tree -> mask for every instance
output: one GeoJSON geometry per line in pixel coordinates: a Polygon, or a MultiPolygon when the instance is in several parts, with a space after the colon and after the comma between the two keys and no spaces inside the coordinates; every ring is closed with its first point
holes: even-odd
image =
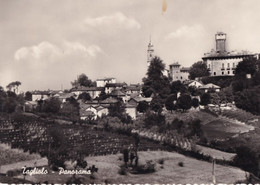
{"type": "Polygon", "coordinates": [[[186,110],[190,109],[191,107],[191,99],[190,95],[186,94],[183,94],[178,98],[177,103],[178,108],[180,108],[184,111],[183,112],[186,110]]]}
{"type": "Polygon", "coordinates": [[[171,95],[167,97],[165,104],[166,109],[171,111],[172,113],[172,110],[176,110],[176,105],[174,103],[175,100],[177,100],[177,98],[176,94],[171,94],[171,95]]]}
{"type": "Polygon", "coordinates": [[[195,135],[199,137],[201,137],[203,135],[203,131],[201,127],[201,121],[198,119],[194,120],[192,120],[189,124],[190,130],[191,128],[190,136],[194,136],[195,135]]]}
{"type": "Polygon", "coordinates": [[[82,99],[84,101],[88,101],[92,99],[89,93],[83,92],[83,93],[79,95],[78,100],[82,99]]]}
{"type": "Polygon", "coordinates": [[[110,95],[106,94],[104,88],[96,99],[99,100],[104,100],[108,98],[109,96],[110,95]]]}
{"type": "Polygon", "coordinates": [[[170,90],[172,94],[177,94],[179,92],[183,93],[187,92],[187,88],[182,82],[178,80],[179,81],[173,81],[170,86],[170,90]]]}
{"type": "Polygon", "coordinates": [[[193,98],[191,103],[194,108],[196,109],[199,105],[199,100],[197,98],[193,98]]]}
{"type": "Polygon", "coordinates": [[[25,100],[28,101],[32,101],[32,93],[28,91],[25,93],[25,100]]]}
{"type": "Polygon", "coordinates": [[[150,105],[151,109],[159,114],[162,112],[162,109],[164,105],[164,103],[163,99],[159,96],[154,96],[152,100],[150,105]]]}
{"type": "Polygon", "coordinates": [[[203,94],[202,94],[200,98],[201,98],[201,100],[200,104],[205,106],[209,104],[210,102],[211,97],[209,93],[205,93],[203,94]]]}
{"type": "Polygon", "coordinates": [[[158,57],[154,57],[150,64],[150,65],[147,72],[147,77],[142,79],[144,84],[142,88],[143,94],[146,97],[151,97],[153,94],[153,98],[151,104],[151,109],[159,113],[161,113],[165,100],[168,96],[170,93],[170,87],[169,89],[170,82],[168,77],[163,75],[163,73],[165,69],[165,65],[162,60],[158,57]]]}
{"type": "Polygon", "coordinates": [[[132,120],[132,118],[127,114],[126,113],[125,106],[123,102],[121,101],[116,102],[118,103],[112,104],[110,105],[108,109],[109,110],[109,114],[108,115],[112,117],[118,117],[123,123],[127,123],[127,124],[131,122],[132,120]]]}
{"type": "Polygon", "coordinates": [[[170,91],[169,86],[170,83],[169,78],[163,75],[163,71],[165,70],[165,65],[162,60],[158,57],[155,57],[151,62],[147,72],[147,78],[143,78],[143,82],[144,84],[142,88],[143,93],[145,97],[149,97],[153,94],[155,95],[159,95],[162,99],[166,99],[170,91]]]}
{"type": "Polygon", "coordinates": [[[243,77],[241,78],[246,78],[246,74],[251,74],[252,77],[254,75],[256,71],[257,59],[254,57],[250,57],[248,58],[243,59],[243,61],[239,62],[235,70],[235,77],[238,78],[243,77]]]}
{"type": "Polygon", "coordinates": [[[15,93],[15,89],[17,94],[18,92],[18,88],[21,84],[21,82],[17,81],[13,82],[12,82],[7,85],[6,88],[10,91],[13,89],[15,93]]]}
{"type": "Polygon", "coordinates": [[[237,107],[250,112],[254,114],[260,115],[260,96],[259,98],[260,90],[260,86],[255,86],[255,87],[248,89],[246,89],[241,92],[236,93],[234,100],[237,107]]]}
{"type": "Polygon", "coordinates": [[[223,102],[221,102],[221,98],[218,93],[211,93],[210,96],[210,103],[215,105],[219,105],[223,102]]]}
{"type": "Polygon", "coordinates": [[[76,80],[73,82],[71,82],[72,86],[75,87],[81,86],[90,87],[94,87],[95,85],[94,81],[93,83],[84,73],[80,75],[79,75],[77,80],[76,80]]]}
{"type": "Polygon", "coordinates": [[[238,91],[242,91],[245,89],[247,89],[253,87],[256,82],[257,84],[257,80],[255,78],[257,70],[256,71],[258,64],[259,66],[259,60],[258,60],[254,57],[251,57],[243,59],[243,61],[239,62],[236,68],[235,73],[235,78],[232,84],[233,91],[238,92],[238,91]],[[248,79],[246,74],[250,74],[252,79],[248,79]]]}
{"type": "Polygon", "coordinates": [[[58,113],[60,109],[61,103],[59,100],[59,99],[53,97],[48,100],[46,100],[46,101],[43,105],[44,109],[43,107],[44,112],[53,113],[58,113]]]}
{"type": "Polygon", "coordinates": [[[194,80],[196,77],[200,77],[209,76],[209,71],[205,62],[201,61],[199,61],[195,63],[191,66],[189,73],[190,77],[189,75],[189,78],[194,80]]]}
{"type": "Polygon", "coordinates": [[[200,95],[200,91],[194,86],[189,86],[188,88],[188,92],[193,96],[197,96],[200,95]]]}
{"type": "Polygon", "coordinates": [[[240,146],[242,147],[238,147],[236,150],[237,155],[235,156],[234,161],[235,164],[240,167],[244,170],[251,172],[256,175],[258,175],[257,174],[259,170],[258,164],[259,162],[256,155],[256,152],[252,151],[249,147],[245,146],[240,146]]]}
{"type": "Polygon", "coordinates": [[[136,108],[138,112],[144,113],[149,109],[149,105],[147,101],[142,101],[138,103],[137,108],[136,108]]]}
{"type": "Polygon", "coordinates": [[[163,115],[151,112],[147,112],[146,115],[146,116],[144,120],[145,127],[150,128],[153,126],[159,126],[159,127],[163,125],[165,125],[165,116],[163,115]]]}

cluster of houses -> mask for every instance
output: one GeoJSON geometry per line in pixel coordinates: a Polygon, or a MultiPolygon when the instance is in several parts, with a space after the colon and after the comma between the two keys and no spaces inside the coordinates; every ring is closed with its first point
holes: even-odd
{"type": "MultiPolygon", "coordinates": [[[[146,98],[142,96],[142,86],[139,84],[132,84],[128,85],[125,83],[117,83],[115,78],[105,78],[96,80],[96,87],[87,87],[81,86],[72,88],[70,91],[65,92],[60,90],[58,91],[32,91],[32,101],[27,101],[26,104],[27,110],[31,110],[35,108],[38,104],[37,102],[40,100],[46,100],[52,97],[58,98],[62,104],[67,102],[69,98],[73,97],[77,100],[80,94],[84,93],[88,93],[92,100],[84,101],[83,99],[79,99],[78,101],[80,109],[79,111],[80,115],[80,119],[85,120],[91,118],[95,119],[102,116],[108,114],[108,108],[112,105],[117,103],[120,99],[124,102],[125,106],[126,113],[130,115],[132,119],[136,119],[137,112],[136,108],[141,101],[151,102],[152,98],[146,98]],[[98,99],[98,98],[103,91],[110,96],[103,100],[98,99]]],[[[205,85],[198,81],[194,80],[187,80],[182,82],[188,86],[193,86],[206,92],[210,89],[214,89],[216,92],[220,91],[220,87],[216,85],[212,84],[207,84],[205,85]]]]}
{"type": "Polygon", "coordinates": [[[82,99],[78,100],[80,108],[80,119],[85,120],[91,117],[95,119],[102,116],[108,114],[108,109],[110,105],[115,104],[121,99],[125,105],[126,113],[130,115],[132,119],[136,119],[136,107],[140,101],[147,101],[149,104],[153,98],[148,98],[142,97],[141,88],[141,84],[132,84],[128,85],[125,83],[117,83],[115,78],[105,78],[101,79],[97,79],[96,83],[96,87],[87,87],[81,86],[72,88],[69,92],[59,91],[32,91],[32,101],[26,102],[27,110],[31,110],[36,108],[38,100],[46,100],[52,97],[58,98],[64,104],[68,99],[72,97],[78,99],[79,95],[83,93],[88,93],[92,100],[87,101],[83,101],[82,99]],[[97,100],[97,99],[103,91],[110,96],[104,100],[97,100]]]}

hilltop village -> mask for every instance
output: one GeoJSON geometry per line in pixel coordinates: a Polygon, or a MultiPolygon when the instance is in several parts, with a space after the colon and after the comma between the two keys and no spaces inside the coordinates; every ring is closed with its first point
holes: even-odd
{"type": "Polygon", "coordinates": [[[259,183],[260,171],[260,143],[255,141],[260,140],[260,80],[260,65],[259,54],[245,51],[228,51],[226,45],[226,34],[218,31],[215,36],[216,48],[203,55],[201,60],[188,67],[182,66],[180,62],[175,61],[167,67],[161,58],[155,55],[155,50],[151,40],[148,45],[147,54],[147,72],[144,77],[141,84],[129,84],[123,83],[112,77],[105,77],[93,81],[85,74],[81,74],[71,83],[72,88],[65,90],[28,91],[24,93],[19,92],[19,86],[23,85],[18,80],[7,85],[6,90],[0,86],[0,182],[9,183],[19,182],[30,183],[66,183],[70,184],[95,183],[135,183],[139,182],[154,183],[172,182],[179,183],[188,183],[192,182],[201,183],[259,183]],[[45,177],[39,174],[31,175],[38,167],[46,171],[45,177]],[[61,169],[68,170],[66,175],[59,175],[61,169]],[[79,174],[85,170],[89,175],[79,174]]]}
{"type": "MultiPolygon", "coordinates": [[[[144,84],[134,84],[118,83],[116,78],[109,78],[97,79],[94,83],[87,85],[76,83],[71,89],[63,91],[62,90],[54,91],[51,90],[41,91],[36,90],[31,92],[31,99],[25,103],[25,111],[31,111],[37,108],[38,101],[44,101],[53,98],[59,99],[62,104],[66,103],[71,97],[78,101],[80,109],[80,119],[84,120],[90,117],[96,118],[108,114],[108,107],[113,104],[117,103],[119,99],[123,102],[127,113],[131,118],[135,120],[138,112],[136,108],[140,102],[144,101],[150,104],[152,100],[152,96],[145,96],[142,90],[144,84]],[[79,98],[87,94],[89,98],[85,99],[79,98]]],[[[191,67],[184,67],[178,62],[174,62],[163,70],[162,74],[170,79],[170,82],[175,82],[179,81],[184,85],[188,87],[193,87],[202,92],[207,92],[211,90],[219,92],[223,86],[214,83],[208,83],[207,79],[203,81],[201,77],[205,76],[218,77],[225,79],[234,76],[236,68],[239,62],[251,57],[258,59],[258,53],[250,53],[246,51],[226,51],[226,34],[222,32],[218,32],[215,36],[216,46],[216,50],[212,49],[210,53],[205,53],[200,63],[202,68],[206,66],[204,74],[200,76],[200,74],[194,76],[193,71],[196,71],[196,67],[192,67],[192,75],[190,75],[190,71],[191,67]]],[[[150,39],[147,51],[147,67],[149,68],[151,62],[155,57],[154,47],[150,39]]],[[[84,73],[82,76],[78,76],[78,81],[80,81],[88,78],[84,73]]],[[[197,95],[192,95],[191,98],[197,98],[200,102],[200,97],[197,95]]],[[[181,92],[179,92],[177,99],[181,92]]]]}

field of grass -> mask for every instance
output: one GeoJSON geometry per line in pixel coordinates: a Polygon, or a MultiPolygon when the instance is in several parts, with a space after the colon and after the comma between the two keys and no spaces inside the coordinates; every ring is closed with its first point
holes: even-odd
{"type": "Polygon", "coordinates": [[[40,159],[42,157],[39,155],[35,154],[31,154],[23,152],[23,150],[15,149],[11,149],[10,146],[9,146],[5,144],[0,144],[0,166],[7,164],[9,164],[24,161],[36,159],[40,159]]]}
{"type": "MultiPolygon", "coordinates": [[[[104,156],[88,157],[86,159],[89,165],[94,165],[99,168],[98,173],[93,174],[91,180],[88,175],[82,176],[82,183],[104,183],[105,181],[109,183],[184,183],[182,184],[191,183],[212,183],[212,164],[208,162],[202,161],[187,157],[183,155],[175,153],[162,151],[151,151],[149,152],[139,152],[140,163],[144,164],[146,160],[153,160],[156,164],[156,172],[148,174],[139,175],[127,173],[127,175],[122,175],[118,174],[119,166],[124,162],[118,158],[123,155],[121,154],[104,156]],[[159,160],[164,159],[163,164],[159,164],[159,160]],[[183,167],[179,166],[179,162],[183,162],[183,167]]],[[[215,170],[216,177],[217,183],[234,183],[239,180],[245,180],[245,172],[237,168],[226,166],[216,165],[215,170]]],[[[56,173],[50,173],[48,176],[44,175],[27,176],[26,179],[31,181],[38,182],[43,182],[48,180],[48,183],[65,183],[70,176],[68,175],[59,175],[56,173]]],[[[76,177],[80,177],[79,175],[76,177]]]]}
{"type": "Polygon", "coordinates": [[[177,112],[175,111],[171,113],[170,111],[167,112],[166,117],[166,122],[170,122],[171,123],[176,118],[185,122],[189,122],[189,121],[197,119],[201,120],[201,124],[205,125],[206,124],[212,121],[217,119],[217,117],[205,112],[201,111],[198,109],[196,110],[189,110],[186,112],[177,112]]]}

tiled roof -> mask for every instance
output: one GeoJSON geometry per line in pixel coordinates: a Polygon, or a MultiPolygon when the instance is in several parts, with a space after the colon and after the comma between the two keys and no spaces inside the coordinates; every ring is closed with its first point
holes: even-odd
{"type": "Polygon", "coordinates": [[[132,99],[136,101],[137,102],[145,101],[150,102],[152,101],[152,98],[151,97],[147,98],[138,96],[130,99],[131,100],[132,99]]]}
{"type": "Polygon", "coordinates": [[[101,87],[92,87],[78,86],[80,87],[72,88],[71,90],[72,92],[77,91],[101,91],[105,88],[101,87]]]}
{"type": "Polygon", "coordinates": [[[205,85],[199,88],[202,89],[207,89],[211,88],[216,89],[220,89],[220,87],[214,84],[210,83],[205,85]]]}
{"type": "Polygon", "coordinates": [[[126,108],[136,108],[136,105],[131,104],[127,103],[125,105],[126,108]]]}
{"type": "Polygon", "coordinates": [[[80,116],[95,116],[95,114],[91,111],[87,111],[83,109],[80,109],[80,116]]]}
{"type": "Polygon", "coordinates": [[[111,104],[116,103],[119,101],[117,99],[110,97],[100,102],[100,104],[111,104]]]}
{"type": "Polygon", "coordinates": [[[136,86],[128,86],[124,89],[127,90],[136,91],[140,91],[142,87],[140,86],[142,85],[138,85],[136,86]]]}
{"type": "Polygon", "coordinates": [[[105,81],[115,79],[117,78],[102,78],[100,79],[95,80],[98,81],[105,81]]]}
{"type": "Polygon", "coordinates": [[[170,66],[179,66],[181,65],[177,62],[173,62],[175,63],[170,64],[170,66]]]}
{"type": "Polygon", "coordinates": [[[234,51],[227,52],[229,51],[222,52],[218,52],[214,50],[210,50],[212,51],[208,53],[205,53],[203,59],[210,58],[228,58],[237,57],[252,56],[257,55],[248,51],[239,51],[239,52],[234,50],[234,51]]]}
{"type": "Polygon", "coordinates": [[[58,98],[63,99],[69,98],[75,96],[75,94],[73,93],[65,93],[61,94],[58,98]]]}
{"type": "Polygon", "coordinates": [[[31,93],[34,95],[50,95],[50,92],[48,91],[42,91],[36,90],[31,93]]]}
{"type": "Polygon", "coordinates": [[[113,90],[111,93],[112,96],[125,96],[125,92],[124,94],[121,90],[113,90]]]}
{"type": "Polygon", "coordinates": [[[127,85],[126,83],[108,83],[104,86],[107,87],[123,87],[127,85]]]}
{"type": "Polygon", "coordinates": [[[183,67],[179,70],[182,71],[189,71],[190,69],[190,67],[183,67]]]}

